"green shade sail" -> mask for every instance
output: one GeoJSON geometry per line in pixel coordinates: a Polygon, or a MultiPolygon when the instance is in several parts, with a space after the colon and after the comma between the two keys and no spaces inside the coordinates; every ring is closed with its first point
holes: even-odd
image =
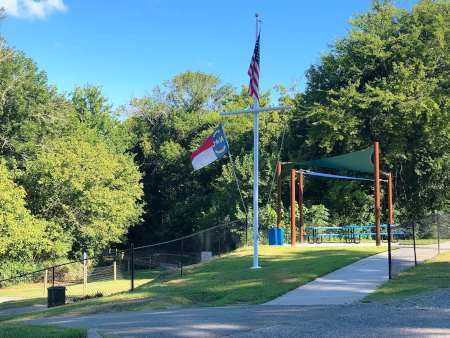
{"type": "Polygon", "coordinates": [[[371,159],[374,149],[373,145],[371,147],[351,153],[343,155],[323,159],[313,160],[301,162],[294,162],[294,164],[299,165],[305,165],[312,166],[333,168],[340,169],[351,170],[363,172],[374,173],[374,166],[371,159]]]}

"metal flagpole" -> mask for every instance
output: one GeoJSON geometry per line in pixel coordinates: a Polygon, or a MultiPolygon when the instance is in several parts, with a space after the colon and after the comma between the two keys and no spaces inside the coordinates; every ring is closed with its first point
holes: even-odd
{"type": "MultiPolygon", "coordinates": [[[[291,106],[272,107],[266,108],[258,108],[258,99],[254,96],[254,104],[255,108],[253,109],[220,113],[220,115],[226,115],[248,113],[254,113],[254,163],[253,174],[254,178],[253,191],[253,223],[254,229],[253,233],[254,247],[254,252],[253,265],[252,269],[259,269],[258,262],[258,193],[258,183],[259,141],[259,112],[279,110],[290,109],[291,106]]],[[[259,25],[258,14],[255,14],[256,20],[256,40],[258,39],[259,31],[259,25]]]]}
{"type": "MultiPolygon", "coordinates": [[[[254,162],[253,175],[254,179],[253,188],[253,215],[254,229],[253,234],[254,248],[253,265],[252,269],[261,268],[258,265],[258,241],[259,237],[258,230],[258,182],[259,155],[258,157],[259,149],[259,112],[255,112],[254,115],[254,162]]],[[[258,16],[257,12],[255,15],[256,19],[256,36],[255,41],[258,39],[259,31],[258,32],[259,24],[258,16]]],[[[258,99],[254,96],[254,108],[257,109],[259,108],[259,103],[258,99]]]]}

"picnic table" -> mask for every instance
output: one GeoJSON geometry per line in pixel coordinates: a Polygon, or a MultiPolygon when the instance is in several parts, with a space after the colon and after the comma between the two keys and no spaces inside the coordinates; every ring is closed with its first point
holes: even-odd
{"type": "MultiPolygon", "coordinates": [[[[377,234],[371,229],[375,229],[377,227],[374,225],[353,225],[355,226],[333,227],[313,227],[305,228],[305,231],[312,233],[302,235],[307,239],[308,243],[323,243],[326,238],[330,240],[337,237],[341,243],[343,240],[347,243],[361,243],[361,236],[374,236],[377,234]],[[366,232],[362,231],[364,229],[369,229],[373,231],[366,232]]],[[[395,232],[391,231],[391,236],[397,236],[404,235],[404,232],[399,231],[395,232]]],[[[387,229],[387,225],[380,225],[380,229],[387,229]]],[[[381,236],[388,236],[387,232],[380,232],[381,236]]],[[[397,225],[391,225],[391,229],[399,226],[397,225]]]]}

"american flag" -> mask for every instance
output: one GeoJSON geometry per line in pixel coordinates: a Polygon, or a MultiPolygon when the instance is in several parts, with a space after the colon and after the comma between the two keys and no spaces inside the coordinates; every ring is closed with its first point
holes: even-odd
{"type": "Polygon", "coordinates": [[[250,81],[248,89],[248,95],[259,101],[259,82],[260,60],[260,33],[257,39],[248,72],[248,74],[250,77],[250,81]]]}

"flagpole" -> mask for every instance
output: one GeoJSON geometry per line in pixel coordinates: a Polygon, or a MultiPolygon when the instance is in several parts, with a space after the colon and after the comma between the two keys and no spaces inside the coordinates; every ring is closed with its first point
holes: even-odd
{"type": "MultiPolygon", "coordinates": [[[[253,232],[254,250],[253,261],[253,265],[252,269],[257,269],[261,267],[258,264],[258,243],[259,239],[258,228],[258,185],[259,151],[259,113],[257,110],[254,114],[254,162],[253,175],[254,179],[253,188],[253,225],[254,227],[253,232]]],[[[256,35],[255,42],[258,38],[259,30],[259,19],[258,21],[259,14],[257,13],[255,14],[256,20],[256,35]]],[[[259,109],[258,99],[254,96],[254,109],[259,109]]]]}
{"type": "Polygon", "coordinates": [[[254,109],[243,110],[239,111],[225,112],[220,113],[220,115],[240,114],[247,113],[254,113],[254,159],[253,176],[254,180],[253,185],[253,238],[254,244],[253,267],[250,269],[257,269],[261,268],[258,264],[258,243],[259,239],[258,228],[258,189],[259,145],[259,112],[266,112],[264,111],[291,109],[291,106],[274,107],[264,108],[259,108],[259,99],[258,95],[259,83],[259,35],[259,16],[256,12],[255,16],[256,18],[256,40],[255,47],[248,73],[250,77],[249,91],[249,95],[254,98],[254,109]]]}

